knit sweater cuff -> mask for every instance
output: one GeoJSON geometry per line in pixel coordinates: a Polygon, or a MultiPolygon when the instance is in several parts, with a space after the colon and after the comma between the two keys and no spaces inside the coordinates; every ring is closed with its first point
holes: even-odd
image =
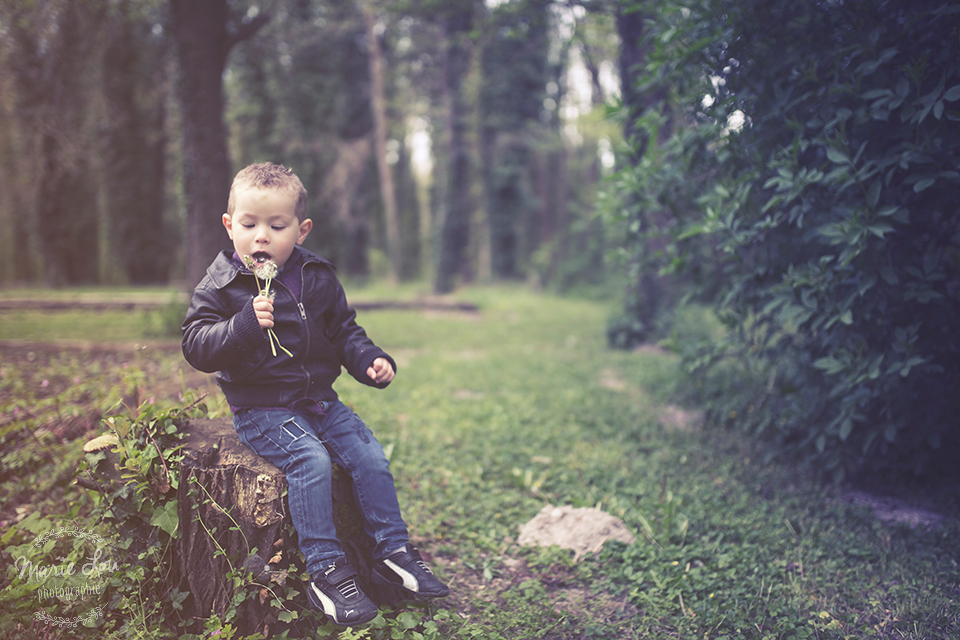
{"type": "Polygon", "coordinates": [[[366,371],[373,363],[377,359],[382,357],[390,363],[395,373],[397,372],[397,365],[393,358],[388,354],[380,349],[375,349],[366,354],[361,364],[360,372],[362,377],[358,377],[358,380],[376,388],[385,388],[390,382],[378,384],[369,379],[363,381],[363,377],[366,377],[366,371]]]}
{"type": "Polygon", "coordinates": [[[267,338],[266,333],[260,325],[252,304],[247,304],[242,309],[232,320],[232,329],[231,333],[235,336],[240,348],[249,353],[254,353],[267,344],[267,338]]]}

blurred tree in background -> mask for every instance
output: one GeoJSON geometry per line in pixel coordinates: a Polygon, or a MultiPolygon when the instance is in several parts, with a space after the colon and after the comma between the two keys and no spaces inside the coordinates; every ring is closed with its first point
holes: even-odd
{"type": "Polygon", "coordinates": [[[5,271],[21,278],[41,279],[52,285],[76,284],[97,281],[101,246],[96,202],[97,193],[95,157],[97,117],[87,86],[96,83],[96,70],[91,61],[97,59],[106,9],[99,2],[4,3],[4,105],[6,114],[4,130],[2,186],[5,214],[5,246],[12,248],[12,255],[6,258],[5,271]]]}
{"type": "Polygon", "coordinates": [[[528,179],[527,173],[535,169],[532,162],[535,135],[546,133],[539,125],[550,78],[547,58],[549,51],[549,2],[544,0],[520,0],[501,4],[493,10],[487,23],[481,62],[482,81],[479,98],[481,128],[480,143],[484,184],[489,220],[491,270],[497,278],[514,279],[520,276],[521,226],[537,210],[535,196],[531,191],[537,181],[528,179]]]}
{"type": "Polygon", "coordinates": [[[101,165],[98,172],[101,184],[104,216],[108,222],[106,268],[111,272],[125,274],[131,285],[166,283],[175,253],[173,248],[181,233],[164,214],[167,164],[167,134],[165,126],[170,76],[165,62],[168,43],[162,28],[158,28],[161,11],[160,3],[138,3],[127,0],[113,3],[106,19],[101,73],[103,114],[99,124],[101,165]]]}
{"type": "Polygon", "coordinates": [[[164,31],[156,28],[162,15],[160,2],[49,2],[4,4],[0,9],[0,20],[5,27],[0,38],[4,117],[0,129],[0,205],[5,245],[12,249],[3,256],[4,281],[40,281],[55,286],[86,283],[127,281],[139,284],[168,281],[171,242],[157,244],[160,238],[177,236],[164,211],[166,148],[165,122],[167,82],[164,31]]]}

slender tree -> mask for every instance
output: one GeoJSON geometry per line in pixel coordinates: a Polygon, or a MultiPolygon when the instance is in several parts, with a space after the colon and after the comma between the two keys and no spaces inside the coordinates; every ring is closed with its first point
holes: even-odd
{"type": "Polygon", "coordinates": [[[112,4],[107,18],[110,27],[101,62],[105,114],[100,123],[103,191],[110,248],[107,265],[110,269],[120,271],[131,284],[150,284],[166,282],[171,262],[164,211],[166,137],[164,127],[167,86],[165,67],[165,40],[163,34],[152,29],[159,22],[158,7],[148,3],[119,0],[112,4]]]}
{"type": "Polygon", "coordinates": [[[397,207],[397,201],[393,177],[387,157],[387,146],[388,128],[386,108],[386,94],[384,74],[384,63],[377,26],[377,20],[371,0],[360,0],[367,36],[371,86],[370,93],[374,127],[374,149],[380,184],[380,191],[386,231],[387,252],[390,264],[390,279],[395,283],[399,281],[401,269],[400,236],[397,207]]]}
{"type": "Polygon", "coordinates": [[[469,240],[469,230],[471,207],[470,196],[471,162],[468,136],[470,108],[466,97],[464,83],[470,68],[473,49],[471,34],[474,24],[474,0],[457,0],[447,4],[442,14],[445,35],[444,62],[444,101],[447,113],[448,171],[445,218],[443,224],[437,274],[434,288],[437,293],[447,293],[453,290],[458,275],[466,272],[465,255],[469,240]]]}
{"type": "Polygon", "coordinates": [[[523,232],[539,208],[533,187],[530,167],[534,159],[534,139],[539,130],[549,75],[548,57],[549,43],[548,21],[550,0],[522,0],[498,6],[490,15],[489,34],[481,55],[483,79],[480,95],[482,152],[484,183],[490,232],[492,273],[503,280],[521,276],[521,245],[526,234],[528,248],[538,243],[533,237],[548,229],[550,224],[532,225],[535,229],[532,234],[523,232]]]}

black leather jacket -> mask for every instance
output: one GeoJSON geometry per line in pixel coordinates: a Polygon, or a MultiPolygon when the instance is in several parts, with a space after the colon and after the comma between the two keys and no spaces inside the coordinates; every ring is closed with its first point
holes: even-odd
{"type": "Polygon", "coordinates": [[[386,357],[396,370],[395,361],[371,341],[355,321],[356,313],[347,303],[344,292],[331,263],[297,246],[302,258],[302,294],[297,301],[289,288],[277,281],[273,282],[275,331],[281,344],[293,354],[292,358],[280,351],[274,356],[265,330],[259,326],[252,304],[259,288],[253,272],[237,267],[227,251],[218,255],[195,290],[183,326],[182,348],[186,360],[195,368],[208,373],[217,372],[217,380],[231,407],[285,407],[306,398],[322,401],[336,400],[337,395],[331,386],[343,367],[361,383],[381,389],[388,385],[374,383],[365,372],[377,357],[386,357]]]}

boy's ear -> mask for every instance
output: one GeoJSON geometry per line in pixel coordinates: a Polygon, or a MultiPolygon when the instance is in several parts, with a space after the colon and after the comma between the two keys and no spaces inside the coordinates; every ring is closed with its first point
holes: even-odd
{"type": "Polygon", "coordinates": [[[232,240],[232,218],[229,214],[225,213],[222,216],[222,222],[227,232],[230,239],[232,240]]]}
{"type": "Polygon", "coordinates": [[[297,241],[298,245],[302,244],[305,239],[311,230],[313,225],[312,220],[308,218],[304,220],[300,223],[299,230],[299,235],[297,241]]]}

